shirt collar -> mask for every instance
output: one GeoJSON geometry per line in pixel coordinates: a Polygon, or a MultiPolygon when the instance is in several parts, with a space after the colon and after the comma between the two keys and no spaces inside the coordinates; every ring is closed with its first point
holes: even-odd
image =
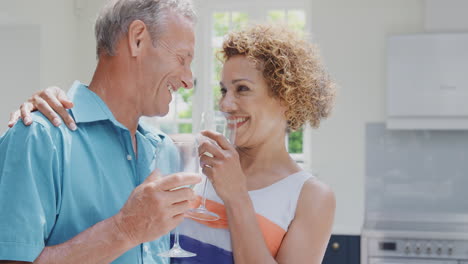
{"type": "Polygon", "coordinates": [[[109,120],[114,123],[118,123],[118,126],[122,126],[114,117],[111,111],[98,95],[87,88],[89,87],[83,84],[76,80],[68,92],[69,98],[74,102],[74,106],[71,110],[75,121],[78,125],[80,123],[97,122],[95,121],[109,120]]]}
{"type": "Polygon", "coordinates": [[[137,130],[140,133],[146,138],[147,138],[154,147],[156,147],[164,140],[167,135],[161,131],[157,129],[153,128],[151,128],[145,124],[143,124],[140,120],[137,130]]]}
{"type": "MultiPolygon", "coordinates": [[[[86,86],[78,81],[75,81],[68,92],[68,97],[74,102],[74,107],[70,110],[76,123],[86,123],[107,120],[111,121],[114,125],[128,131],[126,127],[116,120],[114,116],[103,100],[86,86]]],[[[156,146],[163,141],[166,136],[163,132],[156,129],[150,129],[145,125],[140,122],[137,129],[144,137],[148,138],[151,143],[156,146]]]]}

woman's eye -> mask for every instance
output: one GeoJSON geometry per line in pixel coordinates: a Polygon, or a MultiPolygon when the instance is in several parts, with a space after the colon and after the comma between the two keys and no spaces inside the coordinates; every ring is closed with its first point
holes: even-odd
{"type": "Polygon", "coordinates": [[[227,92],[226,88],[222,88],[224,87],[220,88],[220,91],[223,96],[227,93],[227,92]]]}
{"type": "Polygon", "coordinates": [[[237,91],[241,92],[245,91],[249,91],[250,90],[247,86],[241,85],[239,87],[238,85],[237,91]]]}

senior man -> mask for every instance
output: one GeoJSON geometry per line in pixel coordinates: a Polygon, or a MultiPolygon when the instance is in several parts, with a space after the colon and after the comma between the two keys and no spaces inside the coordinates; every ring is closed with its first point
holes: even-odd
{"type": "Polygon", "coordinates": [[[169,243],[168,232],[180,223],[194,195],[192,190],[185,188],[169,191],[179,186],[194,184],[200,181],[199,175],[177,173],[173,160],[176,150],[168,137],[161,132],[151,133],[138,124],[140,116],[162,116],[167,114],[173,91],[181,87],[188,89],[192,88],[192,74],[190,68],[194,47],[194,24],[195,16],[191,2],[187,0],[120,0],[109,2],[101,11],[95,26],[97,44],[98,64],[89,87],[76,81],[68,92],[74,105],[70,112],[79,127],[74,131],[52,125],[41,113],[33,113],[30,128],[19,122],[0,139],[0,263],[116,263],[168,263],[168,259],[158,258],[157,253],[168,250],[169,243]]]}

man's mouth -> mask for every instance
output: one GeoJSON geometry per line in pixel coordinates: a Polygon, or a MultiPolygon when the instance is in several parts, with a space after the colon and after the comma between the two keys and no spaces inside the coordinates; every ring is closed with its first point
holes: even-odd
{"type": "Polygon", "coordinates": [[[175,93],[177,90],[177,88],[176,88],[170,84],[168,84],[167,86],[167,90],[168,89],[170,93],[175,93]]]}

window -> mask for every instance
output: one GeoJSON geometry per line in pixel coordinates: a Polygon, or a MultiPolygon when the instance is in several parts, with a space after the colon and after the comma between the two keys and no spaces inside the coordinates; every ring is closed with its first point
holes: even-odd
{"type": "Polygon", "coordinates": [[[173,94],[173,98],[169,108],[169,112],[166,116],[162,117],[146,118],[148,117],[143,118],[144,122],[149,125],[160,129],[164,132],[168,134],[183,133],[192,133],[193,121],[192,117],[193,115],[193,102],[192,98],[194,93],[194,89],[187,90],[180,88],[177,92],[173,94]]]}

